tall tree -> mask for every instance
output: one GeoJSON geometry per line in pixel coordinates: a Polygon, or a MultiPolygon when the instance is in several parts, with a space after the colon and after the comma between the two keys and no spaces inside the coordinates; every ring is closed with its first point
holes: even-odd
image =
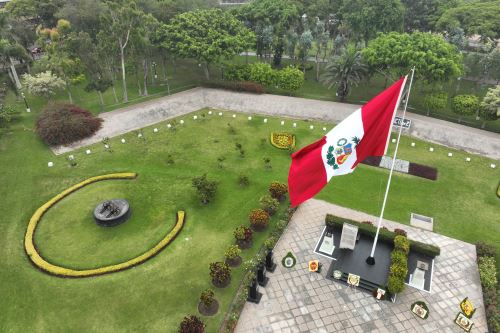
{"type": "Polygon", "coordinates": [[[83,79],[81,63],[78,55],[72,54],[69,45],[69,38],[71,31],[71,26],[68,21],[61,19],[57,22],[57,27],[50,28],[39,29],[39,38],[38,42],[46,52],[44,56],[36,63],[37,67],[43,70],[52,72],[64,80],[70,103],[73,103],[71,91],[71,85],[82,81],[83,79]]]}
{"type": "Polygon", "coordinates": [[[495,81],[497,85],[500,84],[500,46],[494,49],[480,61],[480,62],[484,69],[485,78],[495,81]]]}
{"type": "Polygon", "coordinates": [[[110,0],[105,2],[105,9],[101,16],[103,29],[99,34],[99,38],[111,38],[115,42],[119,52],[121,67],[123,91],[123,102],[128,102],[128,94],[127,89],[125,61],[127,47],[132,36],[137,30],[141,26],[144,13],[139,10],[134,0],[110,0]]]}
{"type": "Polygon", "coordinates": [[[324,72],[320,78],[321,82],[329,88],[336,86],[337,88],[336,94],[342,102],[349,95],[352,85],[356,86],[367,73],[367,69],[362,60],[361,52],[353,46],[350,46],[343,50],[341,56],[333,56],[332,58],[325,68],[324,72]]]}
{"type": "Polygon", "coordinates": [[[64,4],[66,0],[12,0],[7,4],[6,8],[9,13],[15,17],[22,20],[27,24],[34,28],[38,26],[52,27],[56,25],[57,21],[55,14],[64,4]]]}
{"type": "Polygon", "coordinates": [[[356,39],[367,42],[376,36],[377,32],[383,32],[398,31],[402,30],[404,11],[404,7],[399,0],[354,0],[344,2],[340,10],[343,22],[347,23],[350,28],[353,32],[356,39]]]}
{"type": "Polygon", "coordinates": [[[476,34],[480,35],[484,40],[488,38],[493,39],[500,39],[500,0],[486,1],[476,0],[471,2],[465,2],[456,7],[446,10],[438,21],[437,23],[437,27],[448,32],[453,28],[461,27],[465,32],[466,36],[470,36],[476,34]]]}
{"type": "Polygon", "coordinates": [[[104,10],[103,2],[100,0],[66,0],[65,4],[56,12],[55,16],[60,19],[64,19],[69,21],[75,31],[82,31],[86,32],[94,39],[100,30],[100,15],[104,10]]]}
{"type": "Polygon", "coordinates": [[[315,43],[316,48],[315,52],[316,72],[316,81],[319,81],[320,71],[320,58],[323,53],[323,61],[326,57],[328,47],[328,43],[330,40],[328,31],[326,31],[326,27],[324,22],[318,19],[317,20],[312,31],[315,43]]]}
{"type": "Polygon", "coordinates": [[[298,45],[299,51],[299,58],[302,64],[302,66],[304,74],[305,74],[306,69],[306,65],[309,55],[309,51],[311,50],[314,38],[310,30],[305,30],[301,35],[299,39],[298,45]]]}
{"type": "Polygon", "coordinates": [[[405,8],[404,23],[404,28],[406,32],[419,31],[425,32],[428,31],[435,31],[436,27],[436,22],[447,9],[455,7],[459,2],[459,0],[401,0],[405,8]]]}
{"type": "Polygon", "coordinates": [[[238,11],[238,15],[244,21],[249,23],[254,31],[258,25],[265,26],[273,25],[273,31],[274,35],[273,44],[274,64],[278,67],[281,63],[282,54],[285,50],[285,37],[286,33],[299,19],[299,12],[293,0],[255,0],[241,7],[238,11]]]}
{"type": "Polygon", "coordinates": [[[12,33],[8,18],[5,12],[0,12],[0,62],[4,68],[7,68],[8,75],[16,89],[21,89],[21,83],[19,79],[15,65],[15,60],[20,61],[27,61],[31,60],[25,49],[16,39],[14,34],[12,33]]]}
{"type": "Polygon", "coordinates": [[[381,34],[375,39],[370,42],[368,46],[362,51],[364,60],[368,65],[378,71],[395,76],[399,76],[409,72],[412,67],[416,66],[415,76],[427,83],[446,82],[451,78],[456,77],[462,74],[462,55],[457,51],[456,47],[446,42],[442,36],[427,33],[415,32],[411,34],[391,32],[387,34],[381,34]]]}
{"type": "Polygon", "coordinates": [[[163,46],[171,53],[183,58],[193,58],[200,62],[203,66],[206,79],[210,79],[209,65],[213,63],[218,63],[223,59],[228,59],[249,49],[255,42],[255,35],[230,13],[219,9],[212,9],[210,10],[200,10],[179,14],[168,24],[163,26],[163,31],[164,39],[163,46]]]}

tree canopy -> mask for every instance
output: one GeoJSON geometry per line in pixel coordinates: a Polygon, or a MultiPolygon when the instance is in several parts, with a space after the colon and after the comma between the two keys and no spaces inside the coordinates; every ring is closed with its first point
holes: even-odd
{"type": "Polygon", "coordinates": [[[443,30],[449,31],[450,29],[460,27],[464,30],[466,35],[470,36],[474,34],[478,34],[485,38],[489,38],[496,39],[500,38],[500,0],[496,0],[492,1],[476,1],[463,3],[457,7],[451,8],[445,11],[437,23],[437,27],[443,30]]]}
{"type": "Polygon", "coordinates": [[[434,31],[437,20],[440,18],[444,11],[457,5],[458,0],[401,0],[401,1],[405,7],[404,26],[406,32],[417,31],[434,31]]]}
{"type": "Polygon", "coordinates": [[[163,46],[170,52],[182,58],[194,58],[205,65],[205,73],[209,80],[208,64],[220,62],[223,58],[228,59],[250,48],[255,43],[255,35],[230,13],[217,9],[210,10],[199,10],[180,14],[173,18],[169,24],[163,26],[163,46]]]}
{"type": "Polygon", "coordinates": [[[366,41],[371,39],[376,36],[377,32],[381,32],[398,31],[402,30],[403,22],[404,8],[400,0],[354,0],[344,2],[340,10],[342,21],[346,23],[355,35],[357,37],[366,41]]]}
{"type": "Polygon", "coordinates": [[[446,42],[442,36],[429,33],[415,32],[411,34],[392,32],[387,34],[381,34],[369,43],[368,47],[362,50],[363,58],[366,63],[373,69],[394,75],[402,75],[409,72],[414,65],[416,69],[415,76],[429,83],[438,82],[447,82],[450,78],[460,76],[462,72],[462,55],[457,51],[456,47],[446,42]]]}

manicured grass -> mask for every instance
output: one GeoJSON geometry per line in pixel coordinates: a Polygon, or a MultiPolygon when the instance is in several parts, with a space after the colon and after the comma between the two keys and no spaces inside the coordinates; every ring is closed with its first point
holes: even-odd
{"type": "MultiPolygon", "coordinates": [[[[237,225],[246,224],[248,211],[254,208],[272,180],[286,181],[290,161],[288,152],[273,148],[268,141],[270,131],[285,129],[296,134],[298,148],[323,136],[321,128],[332,124],[313,122],[315,130],[308,130],[311,122],[297,121],[298,127],[293,129],[289,120],[283,128],[273,117],[266,125],[258,115],[250,122],[242,114],[233,119],[228,111],[221,117],[207,114],[206,110],[196,112],[199,119],[195,121],[188,115],[181,117],[187,123],[177,126],[177,131],[168,130],[165,123],[143,129],[145,140],[139,139],[135,131],[124,135],[128,143],[120,144],[121,137],[111,139],[112,153],[106,152],[102,144],[91,145],[92,155],[85,155],[85,148],[73,152],[79,165],[71,169],[66,159],[69,154],[55,157],[31,132],[36,111],[31,114],[24,113],[0,138],[0,217],[1,252],[0,275],[1,312],[0,331],[160,331],[173,332],[184,315],[195,314],[200,292],[211,285],[207,267],[210,262],[223,259],[224,249],[233,242],[232,232],[237,225]],[[126,171],[138,172],[139,177],[132,181],[111,181],[91,185],[58,203],[41,221],[36,238],[41,253],[49,260],[76,268],[86,268],[118,262],[140,254],[164,236],[175,221],[175,211],[182,209],[187,212],[186,225],[176,240],[154,258],[133,269],[100,277],[81,279],[63,279],[47,275],[34,268],[24,254],[22,241],[29,218],[38,207],[54,195],[73,184],[94,175],[126,171]],[[131,220],[118,227],[107,229],[97,227],[89,214],[99,201],[111,197],[123,197],[130,200],[133,212],[131,220]],[[191,185],[191,178],[205,173],[219,182],[219,190],[213,202],[207,205],[200,204],[191,185]],[[250,177],[249,188],[240,188],[236,181],[242,172],[250,177]],[[247,154],[242,159],[234,148],[238,141],[247,154]],[[263,157],[271,158],[272,170],[264,169],[263,157]],[[223,170],[218,168],[217,156],[226,157],[223,170]],[[236,134],[229,134],[228,122],[236,129],[236,134]],[[173,156],[174,164],[167,163],[169,154],[173,156]],[[46,167],[49,160],[56,164],[53,168],[46,167]],[[152,127],[159,127],[159,133],[153,133],[152,127]]],[[[437,182],[399,174],[394,176],[386,214],[387,218],[408,224],[410,211],[434,216],[436,232],[471,242],[482,240],[494,244],[500,243],[498,220],[500,199],[495,196],[500,170],[488,168],[491,160],[477,156],[469,163],[464,162],[465,153],[436,146],[433,153],[428,152],[428,143],[404,137],[399,157],[437,167],[439,172],[437,182]],[[418,143],[414,149],[410,147],[410,140],[418,143]],[[446,157],[447,151],[453,151],[453,158],[446,157]]],[[[317,198],[378,215],[388,171],[361,165],[352,175],[334,178],[317,198]]],[[[215,291],[222,308],[217,316],[205,319],[209,332],[216,332],[242,275],[240,268],[235,270],[230,288],[215,291]]],[[[265,236],[259,233],[252,249],[243,252],[247,258],[256,251],[265,236]]]]}

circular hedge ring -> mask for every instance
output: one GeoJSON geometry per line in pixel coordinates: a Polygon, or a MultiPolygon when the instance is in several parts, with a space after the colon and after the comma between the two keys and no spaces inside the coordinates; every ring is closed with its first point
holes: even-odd
{"type": "Polygon", "coordinates": [[[170,243],[176,237],[183,227],[185,219],[185,211],[177,211],[177,220],[175,225],[171,231],[157,244],[151,249],[136,257],[121,263],[93,269],[75,270],[52,264],[43,258],[37,250],[34,240],[34,236],[36,228],[42,217],[52,206],[70,194],[85,186],[102,180],[121,179],[136,179],[137,173],[115,173],[90,178],[68,188],[53,198],[36,210],[29,222],[25,236],[24,243],[25,251],[32,263],[43,271],[53,275],[64,277],[87,277],[101,275],[120,271],[141,264],[156,255],[170,243]]]}

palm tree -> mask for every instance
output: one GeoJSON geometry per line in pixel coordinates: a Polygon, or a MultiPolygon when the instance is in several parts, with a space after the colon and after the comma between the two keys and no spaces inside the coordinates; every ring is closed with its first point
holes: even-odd
{"type": "Polygon", "coordinates": [[[352,85],[357,86],[361,80],[367,75],[367,69],[366,65],[362,63],[362,59],[360,50],[352,46],[349,46],[341,52],[340,56],[333,56],[325,68],[325,72],[321,75],[320,80],[324,85],[328,86],[329,90],[332,86],[337,86],[337,96],[339,96],[341,101],[344,101],[349,94],[352,85]]]}

